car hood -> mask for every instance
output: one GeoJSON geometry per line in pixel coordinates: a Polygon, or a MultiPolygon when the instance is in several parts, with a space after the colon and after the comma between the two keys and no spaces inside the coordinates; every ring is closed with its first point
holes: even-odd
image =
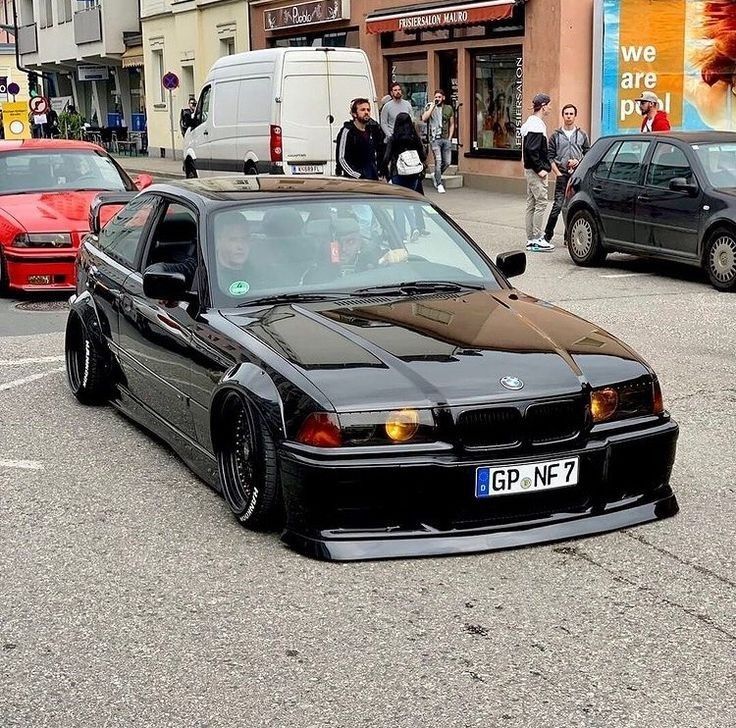
{"type": "Polygon", "coordinates": [[[512,290],[474,292],[461,295],[427,295],[408,298],[359,298],[338,302],[276,306],[249,312],[224,311],[222,315],[300,369],[339,409],[392,407],[397,405],[464,404],[575,393],[589,385],[598,386],[633,379],[652,372],[628,346],[598,327],[548,303],[512,290]],[[516,392],[500,383],[505,376],[520,379],[524,386],[516,392]]]}
{"type": "Polygon", "coordinates": [[[88,218],[91,202],[99,192],[95,191],[61,191],[59,192],[42,192],[0,196],[0,215],[4,215],[11,222],[30,232],[44,233],[49,232],[80,232],[89,230],[88,218]]]}

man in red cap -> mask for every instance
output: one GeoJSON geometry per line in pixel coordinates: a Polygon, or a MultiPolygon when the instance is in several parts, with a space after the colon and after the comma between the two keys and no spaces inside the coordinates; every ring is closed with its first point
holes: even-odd
{"type": "Polygon", "coordinates": [[[639,110],[643,117],[641,128],[641,132],[650,132],[669,131],[671,128],[667,113],[659,108],[661,104],[660,100],[656,94],[651,91],[644,91],[636,101],[639,103],[639,110]]]}

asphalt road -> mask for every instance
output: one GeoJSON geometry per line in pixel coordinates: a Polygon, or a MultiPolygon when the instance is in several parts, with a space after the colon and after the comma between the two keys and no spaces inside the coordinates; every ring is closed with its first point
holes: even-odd
{"type": "MultiPolygon", "coordinates": [[[[599,323],[637,348],[659,372],[667,404],[682,427],[673,483],[682,511],[676,518],[594,538],[505,552],[448,558],[343,564],[318,563],[287,550],[275,535],[248,533],[231,518],[224,502],[195,477],[170,452],[109,408],[82,408],[68,392],[61,369],[64,313],[21,312],[5,299],[0,314],[0,727],[96,727],[365,726],[604,727],[732,728],[736,723],[736,356],[736,295],[717,294],[694,272],[618,257],[602,269],[578,269],[559,251],[531,256],[519,287],[599,323]]],[[[493,253],[517,247],[522,237],[519,199],[496,197],[490,223],[487,196],[480,193],[440,200],[493,253]]]]}

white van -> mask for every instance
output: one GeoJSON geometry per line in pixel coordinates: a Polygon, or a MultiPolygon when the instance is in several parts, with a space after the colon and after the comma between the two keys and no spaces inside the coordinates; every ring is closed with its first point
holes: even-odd
{"type": "Polygon", "coordinates": [[[184,170],[187,176],[212,176],[225,173],[246,174],[268,173],[294,175],[335,173],[335,141],[339,130],[350,117],[350,101],[357,97],[368,98],[375,105],[375,87],[368,59],[364,51],[350,48],[298,47],[258,50],[222,57],[213,65],[204,84],[192,122],[184,137],[184,170]]]}

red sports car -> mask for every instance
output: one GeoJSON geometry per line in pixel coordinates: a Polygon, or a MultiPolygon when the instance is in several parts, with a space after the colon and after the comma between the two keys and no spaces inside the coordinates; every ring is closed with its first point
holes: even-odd
{"type": "Polygon", "coordinates": [[[131,178],[101,147],[85,142],[49,139],[35,139],[20,141],[0,141],[0,290],[37,291],[73,290],[75,286],[74,264],[79,243],[89,229],[88,217],[91,202],[100,191],[133,191],[147,187],[153,182],[149,174],[131,178]]]}

